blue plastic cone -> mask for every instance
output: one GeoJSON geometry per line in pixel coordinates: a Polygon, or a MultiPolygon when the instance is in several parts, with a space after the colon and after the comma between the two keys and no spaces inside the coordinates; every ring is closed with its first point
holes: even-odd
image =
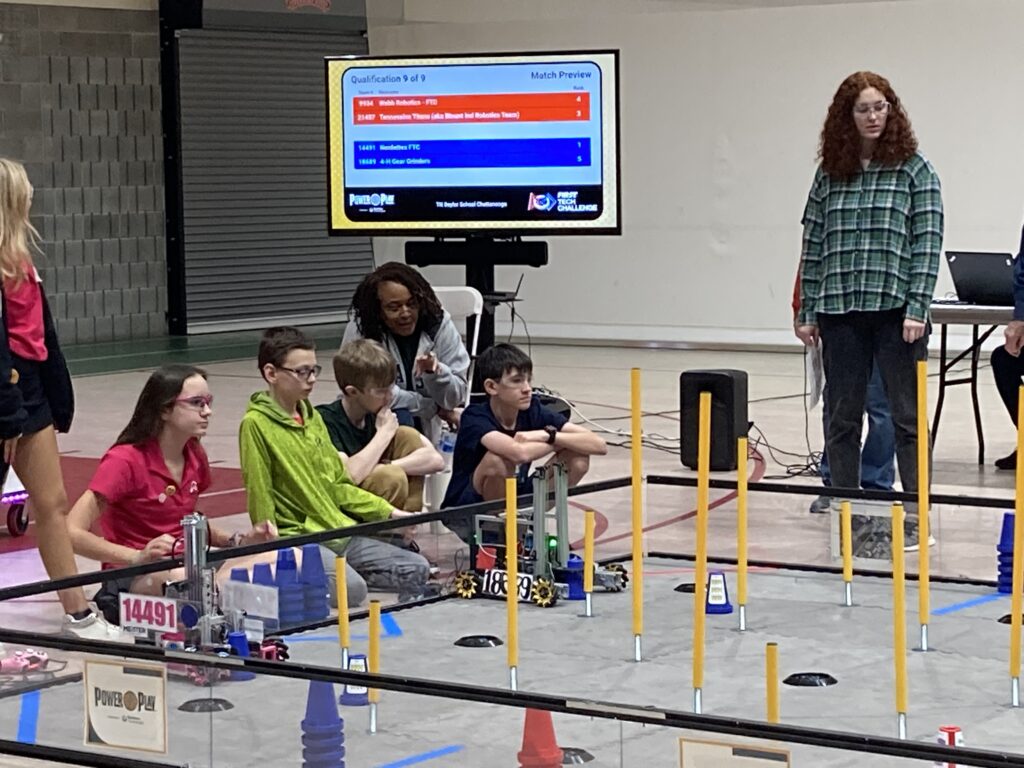
{"type": "Polygon", "coordinates": [[[332,733],[320,735],[315,735],[310,732],[304,732],[301,738],[302,743],[306,751],[311,754],[317,752],[327,752],[342,748],[345,742],[344,732],[344,721],[342,718],[340,727],[328,726],[332,733]]]}
{"type": "Polygon", "coordinates": [[[327,682],[314,680],[310,682],[307,698],[305,716],[302,722],[302,727],[304,731],[308,728],[314,728],[318,729],[330,726],[340,731],[342,723],[338,710],[333,684],[327,682]]]}
{"type": "Polygon", "coordinates": [[[303,584],[296,583],[287,583],[278,587],[278,611],[279,619],[282,625],[295,625],[302,624],[305,620],[306,614],[305,591],[303,584]]]}
{"type": "Polygon", "coordinates": [[[733,607],[729,600],[727,583],[724,572],[713,571],[708,574],[705,596],[705,614],[729,614],[733,612],[733,607]]]}
{"type": "MultiPolygon", "coordinates": [[[[368,706],[368,689],[364,687],[352,685],[345,685],[342,693],[339,699],[339,703],[346,706],[368,706]]],[[[354,654],[349,656],[349,670],[364,672],[368,671],[367,657],[363,654],[354,654]]]]}
{"type": "Polygon", "coordinates": [[[298,580],[297,567],[295,557],[293,550],[288,547],[279,551],[276,568],[276,583],[278,587],[286,585],[297,584],[298,580]]]}
{"type": "Polygon", "coordinates": [[[584,563],[583,558],[574,554],[569,554],[567,565],[568,575],[568,600],[585,600],[585,593],[583,588],[584,582],[584,573],[583,575],[584,563]]]}
{"type": "Polygon", "coordinates": [[[327,579],[322,558],[318,544],[309,544],[302,547],[302,563],[300,580],[304,588],[304,621],[313,622],[326,619],[329,614],[329,605],[327,579]]]}
{"type": "Polygon", "coordinates": [[[276,586],[271,566],[269,563],[258,563],[253,566],[252,583],[265,586],[276,586]]]}
{"type": "Polygon", "coordinates": [[[1000,538],[997,547],[997,551],[1004,553],[1013,553],[1013,545],[1014,523],[1015,517],[1014,513],[1006,512],[1003,516],[1000,538]]]}
{"type": "Polygon", "coordinates": [[[344,747],[328,753],[318,754],[307,754],[306,750],[303,751],[303,768],[345,768],[345,761],[344,763],[345,751],[344,747]]]}
{"type": "Polygon", "coordinates": [[[304,591],[304,618],[306,622],[313,622],[320,621],[327,618],[329,614],[329,602],[327,589],[326,585],[306,585],[304,591]]]}
{"type": "MultiPolygon", "coordinates": [[[[245,658],[249,657],[249,648],[248,639],[244,631],[233,631],[228,634],[227,642],[237,656],[245,658]]],[[[231,672],[230,679],[236,681],[245,681],[255,679],[255,673],[247,670],[235,670],[231,672]]]]}
{"type": "Polygon", "coordinates": [[[996,548],[998,553],[997,559],[998,565],[997,591],[1001,593],[1008,593],[1012,592],[1013,545],[1015,517],[1014,513],[1006,512],[1003,516],[1000,538],[996,548]]]}
{"type": "Polygon", "coordinates": [[[305,545],[302,548],[301,582],[307,585],[326,586],[327,580],[319,545],[314,543],[305,545]]]}

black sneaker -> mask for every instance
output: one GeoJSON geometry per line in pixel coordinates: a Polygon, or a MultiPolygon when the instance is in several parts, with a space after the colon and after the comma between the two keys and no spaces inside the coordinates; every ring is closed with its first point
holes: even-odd
{"type": "Polygon", "coordinates": [[[831,507],[831,498],[823,495],[816,498],[811,504],[808,511],[813,514],[824,514],[829,512],[831,507]]]}
{"type": "Polygon", "coordinates": [[[1017,453],[1015,449],[1011,454],[996,460],[994,463],[995,467],[1000,470],[1015,470],[1017,461],[1017,453]]]}

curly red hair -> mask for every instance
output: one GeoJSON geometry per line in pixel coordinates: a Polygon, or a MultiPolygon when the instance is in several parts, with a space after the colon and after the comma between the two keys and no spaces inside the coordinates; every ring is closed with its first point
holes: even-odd
{"type": "Polygon", "coordinates": [[[910,158],[917,150],[918,144],[909,119],[898,97],[887,79],[873,72],[861,71],[848,76],[839,87],[829,108],[821,134],[818,156],[824,171],[834,178],[847,180],[861,171],[860,153],[861,141],[853,116],[853,107],[861,92],[869,88],[876,88],[890,105],[885,127],[874,148],[873,159],[885,165],[898,165],[910,158]]]}

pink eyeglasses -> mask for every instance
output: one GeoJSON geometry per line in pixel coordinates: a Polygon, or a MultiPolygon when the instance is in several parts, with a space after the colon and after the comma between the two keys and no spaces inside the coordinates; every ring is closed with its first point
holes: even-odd
{"type": "Polygon", "coordinates": [[[184,398],[176,398],[175,403],[183,403],[197,410],[201,410],[204,406],[212,409],[213,399],[214,401],[213,395],[207,395],[203,396],[196,396],[184,398]]]}

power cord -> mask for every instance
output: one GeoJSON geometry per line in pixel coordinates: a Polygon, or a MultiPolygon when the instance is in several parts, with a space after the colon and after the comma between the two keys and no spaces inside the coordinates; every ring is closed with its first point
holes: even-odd
{"type": "Polygon", "coordinates": [[[810,427],[810,410],[807,400],[808,383],[807,365],[803,364],[803,384],[802,393],[764,398],[748,401],[752,403],[783,400],[797,397],[801,398],[804,418],[804,433],[806,452],[787,451],[772,445],[762,429],[752,422],[751,429],[756,435],[751,447],[755,449],[764,447],[772,461],[783,468],[785,474],[773,475],[766,475],[764,479],[787,479],[800,476],[820,477],[820,463],[823,452],[811,450],[809,437],[810,427]]]}
{"type": "Polygon", "coordinates": [[[767,449],[770,458],[784,469],[785,474],[777,475],[766,475],[764,479],[785,479],[799,476],[820,477],[820,462],[822,454],[820,451],[810,451],[806,454],[783,450],[771,445],[763,431],[754,424],[751,429],[757,434],[751,446],[755,449],[763,447],[767,449]],[[790,457],[800,460],[795,462],[779,457],[790,457]]]}
{"type": "MultiPolygon", "coordinates": [[[[751,448],[766,447],[773,461],[786,468],[787,476],[802,474],[817,476],[821,452],[811,452],[809,445],[809,417],[805,401],[805,439],[808,445],[808,454],[804,454],[784,451],[771,445],[759,427],[751,425],[758,435],[751,448]],[[779,458],[780,455],[805,459],[803,463],[793,463],[779,458]]],[[[607,426],[604,422],[620,421],[632,417],[628,415],[606,417],[600,421],[590,418],[573,402],[554,390],[537,385],[535,391],[556,399],[566,404],[570,411],[576,418],[576,422],[588,424],[596,433],[607,435],[617,439],[608,440],[608,445],[623,448],[632,448],[632,435],[628,431],[607,426]]],[[[680,448],[680,438],[652,432],[644,432],[642,442],[645,447],[677,455],[680,448]]],[[[667,410],[656,412],[644,413],[644,417],[657,417],[679,421],[679,410],[667,410]]],[[[772,400],[790,399],[804,396],[798,393],[754,400],[749,402],[764,402],[772,400]]]]}
{"type": "MultiPolygon", "coordinates": [[[[558,392],[542,386],[536,385],[534,391],[560,401],[566,405],[570,412],[576,419],[576,423],[584,423],[590,426],[595,433],[609,435],[619,440],[608,440],[608,445],[625,448],[630,448],[632,444],[632,436],[630,432],[609,427],[596,420],[589,417],[578,408],[575,403],[558,392]]],[[[679,437],[668,436],[652,432],[645,432],[642,436],[642,444],[647,447],[671,453],[677,453],[679,449],[679,437]]],[[[629,417],[612,417],[607,420],[617,420],[629,417]]],[[[649,416],[658,414],[644,414],[649,416]]]]}
{"type": "Polygon", "coordinates": [[[453,592],[456,579],[463,571],[469,569],[467,563],[468,551],[461,547],[450,554],[453,570],[447,573],[440,571],[443,578],[439,580],[441,587],[442,593],[447,594],[453,592]]]}
{"type": "Polygon", "coordinates": [[[521,313],[517,312],[514,301],[511,305],[511,319],[512,323],[507,341],[510,342],[514,333],[517,319],[521,321],[527,341],[527,354],[532,360],[532,340],[526,319],[521,313]]]}
{"type": "MultiPolygon", "coordinates": [[[[766,479],[787,479],[800,476],[820,478],[822,451],[812,449],[810,443],[810,429],[811,415],[807,400],[808,379],[806,364],[803,368],[803,392],[750,399],[749,404],[775,402],[800,398],[803,405],[805,452],[784,450],[772,444],[762,429],[751,422],[751,430],[756,434],[751,445],[752,449],[765,448],[771,460],[783,468],[784,474],[766,475],[766,479]]],[[[607,426],[608,423],[631,419],[631,414],[604,417],[599,421],[588,417],[574,402],[552,389],[537,384],[535,391],[563,402],[574,417],[574,422],[588,424],[596,433],[611,436],[608,445],[625,448],[632,447],[631,432],[607,426]]],[[[679,452],[680,438],[645,431],[643,435],[643,446],[670,453],[679,452]]],[[[643,413],[644,418],[662,418],[680,421],[679,409],[643,413]]],[[[947,370],[947,376],[962,373],[968,369],[957,369],[947,370]]],[[[989,363],[979,363],[978,369],[989,367],[989,363]]],[[[602,407],[602,403],[583,403],[602,407]]],[[[928,377],[937,377],[939,373],[931,373],[928,377]]]]}

